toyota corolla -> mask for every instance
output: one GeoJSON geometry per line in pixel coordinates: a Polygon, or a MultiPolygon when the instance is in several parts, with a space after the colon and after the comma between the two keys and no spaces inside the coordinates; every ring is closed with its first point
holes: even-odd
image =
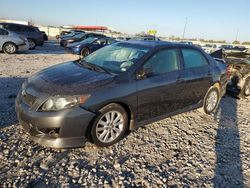
{"type": "Polygon", "coordinates": [[[56,65],[41,71],[37,73],[24,82],[16,100],[16,111],[20,123],[34,141],[42,145],[55,148],[82,147],[86,140],[91,140],[98,146],[106,147],[113,144],[122,139],[127,131],[135,129],[143,125],[183,112],[202,107],[205,113],[210,114],[217,108],[220,98],[224,95],[227,82],[226,66],[214,60],[200,49],[190,45],[157,41],[128,41],[113,44],[97,50],[83,59],[56,65]]]}

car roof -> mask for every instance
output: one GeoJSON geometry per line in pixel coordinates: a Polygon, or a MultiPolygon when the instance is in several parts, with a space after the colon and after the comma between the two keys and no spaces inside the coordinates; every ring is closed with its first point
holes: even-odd
{"type": "Polygon", "coordinates": [[[123,41],[119,43],[121,43],[138,45],[151,48],[164,47],[184,47],[191,48],[189,47],[196,48],[188,44],[174,42],[162,41],[157,41],[151,40],[151,41],[135,40],[130,40],[128,41],[123,41]]]}
{"type": "Polygon", "coordinates": [[[0,22],[1,25],[8,25],[6,24],[11,25],[15,25],[29,27],[38,28],[38,27],[31,25],[27,25],[15,23],[4,22],[0,22]]]}

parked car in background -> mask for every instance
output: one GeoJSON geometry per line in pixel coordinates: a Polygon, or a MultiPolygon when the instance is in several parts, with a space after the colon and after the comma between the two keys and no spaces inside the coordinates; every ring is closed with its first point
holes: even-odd
{"type": "Polygon", "coordinates": [[[103,47],[115,43],[113,42],[117,42],[115,39],[107,37],[98,38],[94,38],[90,37],[80,42],[73,43],[66,46],[67,51],[74,54],[80,55],[84,57],[85,57],[91,53],[103,47]]]}
{"type": "Polygon", "coordinates": [[[216,45],[214,44],[215,45],[211,44],[205,44],[201,46],[202,49],[208,54],[209,54],[217,50],[218,49],[216,45]]]}
{"type": "Polygon", "coordinates": [[[58,37],[58,39],[64,39],[62,38],[72,37],[80,33],[85,33],[85,31],[79,30],[71,30],[69,31],[62,31],[58,37]]]}
{"type": "Polygon", "coordinates": [[[230,73],[230,81],[227,88],[228,93],[240,98],[244,98],[250,96],[250,59],[248,58],[226,58],[226,63],[228,64],[230,73]]]}
{"type": "Polygon", "coordinates": [[[27,40],[28,39],[23,36],[21,36],[13,32],[0,28],[0,51],[2,51],[9,54],[13,54],[17,52],[18,51],[27,50],[29,49],[29,45],[27,40]]]}
{"type": "Polygon", "coordinates": [[[42,32],[44,41],[48,41],[48,37],[46,33],[47,32],[41,31],[42,32]]]}
{"type": "Polygon", "coordinates": [[[230,56],[230,57],[225,55],[225,53],[223,49],[221,49],[216,51],[211,54],[210,55],[217,60],[224,62],[228,67],[228,72],[230,77],[229,82],[227,86],[227,93],[234,96],[238,98],[244,98],[250,96],[250,58],[242,58],[230,56]]]}
{"type": "Polygon", "coordinates": [[[200,107],[208,114],[214,112],[219,103],[220,99],[224,94],[227,82],[226,66],[222,63],[217,62],[210,56],[205,53],[200,49],[190,45],[157,41],[125,41],[106,46],[79,60],[53,66],[37,73],[24,82],[16,100],[16,112],[21,125],[30,134],[32,139],[42,145],[57,148],[78,147],[83,146],[86,139],[90,136],[95,144],[102,147],[111,145],[119,141],[128,130],[133,130],[145,124],[200,107]]]}
{"type": "Polygon", "coordinates": [[[104,37],[104,35],[95,33],[79,33],[79,34],[72,36],[74,37],[69,37],[61,39],[60,42],[60,46],[63,46],[64,47],[71,43],[78,42],[82,41],[90,37],[104,37]]]}
{"type": "Polygon", "coordinates": [[[119,41],[126,41],[131,39],[131,37],[117,37],[116,40],[119,41]]]}
{"type": "Polygon", "coordinates": [[[160,39],[154,36],[148,35],[150,36],[140,36],[134,37],[128,40],[141,40],[148,41],[152,40],[156,41],[160,41],[160,39]]]}
{"type": "Polygon", "coordinates": [[[193,42],[189,41],[180,41],[180,43],[192,45],[194,45],[193,42]]]}
{"type": "Polygon", "coordinates": [[[27,40],[28,40],[29,44],[31,50],[35,49],[36,46],[42,46],[44,42],[43,35],[41,31],[36,27],[29,25],[25,25],[13,23],[7,23],[3,22],[5,23],[0,23],[0,28],[3,28],[16,33],[19,34],[26,36],[27,40]]]}
{"type": "Polygon", "coordinates": [[[221,47],[224,51],[225,56],[228,57],[233,56],[231,57],[236,57],[243,58],[250,55],[250,51],[245,47],[243,46],[238,46],[226,45],[228,46],[223,46],[221,47]]]}

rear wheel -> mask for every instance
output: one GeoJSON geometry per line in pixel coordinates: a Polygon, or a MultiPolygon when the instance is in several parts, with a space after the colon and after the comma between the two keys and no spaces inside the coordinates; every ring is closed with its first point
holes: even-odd
{"type": "Polygon", "coordinates": [[[8,54],[12,54],[16,53],[17,49],[17,47],[14,43],[10,42],[6,43],[5,43],[3,47],[3,51],[8,54]]]}
{"type": "Polygon", "coordinates": [[[30,50],[34,50],[36,46],[35,41],[32,39],[28,39],[29,47],[30,50]]]}
{"type": "Polygon", "coordinates": [[[210,114],[215,111],[219,103],[220,99],[220,97],[218,89],[215,87],[213,87],[209,89],[204,99],[203,105],[203,109],[206,114],[210,114]]]}
{"type": "Polygon", "coordinates": [[[81,56],[84,57],[88,56],[89,54],[90,53],[88,48],[83,48],[81,51],[81,56]]]}
{"type": "Polygon", "coordinates": [[[123,138],[124,135],[127,129],[128,123],[128,117],[126,111],[119,105],[114,103],[106,106],[100,110],[100,113],[94,122],[91,131],[91,136],[93,140],[93,141],[97,146],[104,147],[109,146],[116,143],[123,138]]]}

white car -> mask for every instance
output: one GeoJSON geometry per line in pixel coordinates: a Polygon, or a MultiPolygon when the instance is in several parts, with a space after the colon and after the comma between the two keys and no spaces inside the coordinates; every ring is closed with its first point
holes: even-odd
{"type": "Polygon", "coordinates": [[[18,51],[28,50],[29,48],[29,46],[27,38],[21,35],[19,35],[13,32],[0,28],[0,51],[2,51],[8,54],[13,54],[17,52],[18,51]]]}
{"type": "Polygon", "coordinates": [[[216,45],[206,44],[202,46],[201,46],[204,51],[208,54],[209,54],[217,50],[218,49],[216,45]]]}

